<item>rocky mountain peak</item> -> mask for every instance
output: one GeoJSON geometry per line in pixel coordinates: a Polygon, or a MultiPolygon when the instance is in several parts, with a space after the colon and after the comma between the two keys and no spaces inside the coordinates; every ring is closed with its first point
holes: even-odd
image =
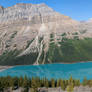
{"type": "Polygon", "coordinates": [[[28,4],[22,3],[16,3],[18,4],[14,5],[14,7],[19,8],[23,8],[26,9],[29,5],[31,8],[32,4],[28,4]]]}
{"type": "Polygon", "coordinates": [[[86,22],[92,22],[92,18],[91,18],[86,22]]]}
{"type": "Polygon", "coordinates": [[[0,6],[0,9],[5,8],[2,6],[0,6]]]}
{"type": "MultiPolygon", "coordinates": [[[[20,3],[22,4],[17,4],[11,7],[5,8],[3,9],[1,6],[0,11],[0,55],[2,55],[4,53],[13,51],[17,50],[18,51],[17,56],[18,57],[24,56],[29,54],[31,55],[29,56],[34,58],[31,63],[38,64],[39,64],[39,62],[43,64],[47,62],[44,61],[52,62],[52,59],[54,58],[48,56],[48,51],[50,55],[53,51],[56,49],[54,48],[59,48],[58,50],[63,47],[61,46],[63,45],[61,41],[64,39],[82,39],[86,37],[91,37],[92,35],[91,31],[92,29],[92,23],[86,24],[79,22],[74,20],[68,16],[66,16],[55,11],[51,8],[44,4],[26,4],[20,3]],[[90,32],[88,31],[90,28],[90,32]],[[82,30],[81,32],[79,31],[82,30]],[[90,33],[87,33],[88,32],[90,33]],[[47,59],[49,60],[46,60],[47,59]]],[[[61,56],[62,51],[59,53],[61,56]]],[[[4,62],[6,63],[5,60],[4,62]]],[[[58,56],[58,52],[57,54],[58,56]]],[[[10,60],[9,61],[10,63],[10,60]]]]}
{"type": "Polygon", "coordinates": [[[2,6],[0,6],[0,16],[2,16],[4,12],[4,7],[2,6]]]}
{"type": "Polygon", "coordinates": [[[41,17],[45,16],[45,17],[49,16],[53,16],[56,15],[53,9],[49,8],[47,5],[43,4],[29,4],[19,3],[21,4],[17,4],[11,7],[5,8],[2,12],[2,9],[0,10],[2,16],[2,13],[3,15],[2,17],[1,15],[0,22],[5,23],[6,23],[7,20],[7,24],[9,21],[9,23],[15,21],[15,20],[26,19],[29,21],[29,20],[33,20],[35,22],[36,19],[33,19],[39,17],[39,21],[41,17]]]}

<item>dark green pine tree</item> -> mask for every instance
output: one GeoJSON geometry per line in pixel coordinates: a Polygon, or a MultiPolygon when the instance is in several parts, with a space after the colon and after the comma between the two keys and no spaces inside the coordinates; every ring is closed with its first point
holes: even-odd
{"type": "Polygon", "coordinates": [[[29,90],[29,82],[27,81],[29,81],[26,75],[25,74],[23,82],[24,92],[28,92],[29,90]]]}
{"type": "Polygon", "coordinates": [[[3,86],[1,82],[1,79],[0,81],[0,92],[1,92],[5,91],[3,90],[3,86]]]}
{"type": "Polygon", "coordinates": [[[23,79],[22,75],[19,79],[19,84],[18,82],[19,86],[19,87],[23,87],[23,79]]]}
{"type": "Polygon", "coordinates": [[[26,75],[24,77],[23,83],[23,87],[26,88],[28,87],[28,79],[26,75]]]}
{"type": "Polygon", "coordinates": [[[46,87],[46,80],[48,79],[44,78],[42,80],[43,87],[46,87]]]}
{"type": "Polygon", "coordinates": [[[31,84],[31,88],[32,92],[37,92],[37,86],[36,79],[32,77],[31,84]]]}
{"type": "Polygon", "coordinates": [[[13,90],[18,88],[18,79],[19,78],[16,77],[12,78],[11,84],[12,82],[12,88],[13,90]]]}
{"type": "Polygon", "coordinates": [[[49,87],[49,82],[46,78],[45,87],[49,88],[47,87],[49,87]]]}
{"type": "Polygon", "coordinates": [[[35,79],[37,87],[37,88],[40,87],[41,87],[41,82],[39,77],[36,77],[35,79]]]}

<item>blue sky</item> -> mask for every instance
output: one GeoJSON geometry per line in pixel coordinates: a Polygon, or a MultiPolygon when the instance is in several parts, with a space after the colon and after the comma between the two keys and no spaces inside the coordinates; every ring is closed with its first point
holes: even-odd
{"type": "Polygon", "coordinates": [[[44,3],[51,7],[56,11],[61,13],[62,14],[69,16],[72,18],[76,20],[87,20],[91,18],[92,18],[92,0],[0,0],[0,5],[4,6],[5,7],[9,7],[16,4],[17,3],[31,3],[35,4],[40,3],[44,3]]]}

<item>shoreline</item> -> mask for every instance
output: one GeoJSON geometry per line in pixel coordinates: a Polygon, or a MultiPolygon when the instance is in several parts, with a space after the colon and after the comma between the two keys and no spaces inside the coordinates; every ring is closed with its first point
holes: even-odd
{"type": "Polygon", "coordinates": [[[0,64],[0,72],[1,72],[7,69],[14,67],[15,66],[1,66],[0,64]]]}
{"type": "MultiPolygon", "coordinates": [[[[10,66],[6,65],[8,66],[0,65],[0,72],[4,71],[4,70],[18,66],[33,66],[46,65],[50,65],[48,64],[43,64],[33,65],[35,64],[31,65],[32,64],[26,65],[27,64],[23,65],[16,65],[10,66]]],[[[55,64],[67,64],[65,65],[70,64],[68,65],[73,64],[77,64],[88,63],[92,63],[92,61],[81,61],[81,62],[69,63],[49,63],[54,65],[55,64]]]]}

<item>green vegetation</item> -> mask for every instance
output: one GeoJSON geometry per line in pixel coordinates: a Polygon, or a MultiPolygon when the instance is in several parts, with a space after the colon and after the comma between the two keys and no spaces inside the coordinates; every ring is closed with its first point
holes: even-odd
{"type": "Polygon", "coordinates": [[[77,37],[74,39],[68,39],[64,37],[63,37],[61,42],[59,42],[60,46],[56,46],[58,45],[54,42],[52,43],[50,43],[49,49],[47,54],[47,58],[49,58],[46,62],[48,63],[50,61],[54,63],[58,62],[71,63],[85,61],[92,61],[92,38],[88,38],[82,39],[79,40],[77,37]]]}
{"type": "Polygon", "coordinates": [[[23,92],[28,92],[28,90],[31,90],[33,92],[39,92],[37,91],[39,87],[40,88],[44,87],[49,88],[54,88],[61,87],[62,90],[67,90],[67,92],[73,92],[75,86],[76,87],[77,87],[81,85],[83,86],[88,85],[86,86],[92,87],[92,80],[87,80],[85,77],[84,80],[81,84],[80,81],[81,80],[76,80],[71,77],[70,78],[69,80],[65,80],[59,79],[58,80],[52,79],[49,80],[45,78],[41,78],[37,77],[28,78],[27,76],[21,77],[12,77],[9,76],[5,77],[0,77],[0,92],[2,92],[5,90],[3,89],[12,88],[12,90],[15,90],[21,87],[25,89],[24,90],[23,92]]]}
{"type": "Polygon", "coordinates": [[[55,86],[55,80],[53,79],[51,79],[51,87],[54,88],[55,86]]]}
{"type": "Polygon", "coordinates": [[[60,36],[66,36],[68,34],[64,33],[60,36]]]}
{"type": "Polygon", "coordinates": [[[71,85],[70,84],[67,88],[67,92],[73,92],[73,86],[71,85]]]}
{"type": "Polygon", "coordinates": [[[40,44],[43,39],[43,37],[41,37],[39,38],[39,42],[40,44]]]}
{"type": "Polygon", "coordinates": [[[88,85],[88,81],[87,81],[86,77],[85,77],[82,84],[84,85],[82,86],[84,86],[88,85]]]}
{"type": "Polygon", "coordinates": [[[24,65],[27,64],[25,65],[32,64],[35,62],[35,61],[37,57],[38,53],[31,53],[27,55],[19,56],[18,56],[21,51],[14,50],[14,51],[7,52],[9,51],[7,51],[3,53],[0,57],[0,65],[24,65]]]}
{"type": "Polygon", "coordinates": [[[13,63],[12,59],[13,60],[14,60],[16,56],[17,55],[21,52],[16,50],[15,50],[13,51],[9,51],[11,52],[5,51],[0,57],[0,65],[12,65],[13,63]]]}
{"type": "Polygon", "coordinates": [[[17,31],[15,31],[11,36],[10,38],[14,38],[15,36],[16,34],[17,36],[17,31]]]}
{"type": "Polygon", "coordinates": [[[33,38],[31,41],[27,41],[27,43],[26,50],[34,40],[33,38]]]}
{"type": "Polygon", "coordinates": [[[74,32],[76,33],[72,33],[72,35],[78,35],[78,32],[74,32]]]}
{"type": "Polygon", "coordinates": [[[50,42],[54,41],[54,34],[50,34],[50,42]]]}
{"type": "Polygon", "coordinates": [[[86,28],[85,30],[80,31],[81,34],[83,34],[87,32],[86,28]]]}
{"type": "MultiPolygon", "coordinates": [[[[72,63],[86,61],[84,62],[88,61],[92,61],[92,38],[79,39],[77,36],[73,39],[69,39],[65,37],[62,38],[61,42],[55,43],[54,39],[54,35],[52,34],[50,35],[51,39],[51,40],[49,44],[49,48],[47,52],[44,51],[45,47],[45,44],[42,45],[44,45],[42,49],[42,53],[38,61],[40,65],[41,63],[42,65],[43,59],[47,65],[47,63],[60,63],[62,63],[60,62],[67,63],[72,63]]],[[[33,64],[36,60],[38,56],[39,52],[30,53],[19,57],[18,55],[23,51],[13,50],[15,51],[7,51],[3,53],[0,57],[0,65],[24,65],[33,64]]],[[[29,45],[29,44],[33,41],[29,42],[28,43],[27,48],[29,45]]],[[[40,39],[40,40],[41,41],[43,38],[40,39]]]]}

